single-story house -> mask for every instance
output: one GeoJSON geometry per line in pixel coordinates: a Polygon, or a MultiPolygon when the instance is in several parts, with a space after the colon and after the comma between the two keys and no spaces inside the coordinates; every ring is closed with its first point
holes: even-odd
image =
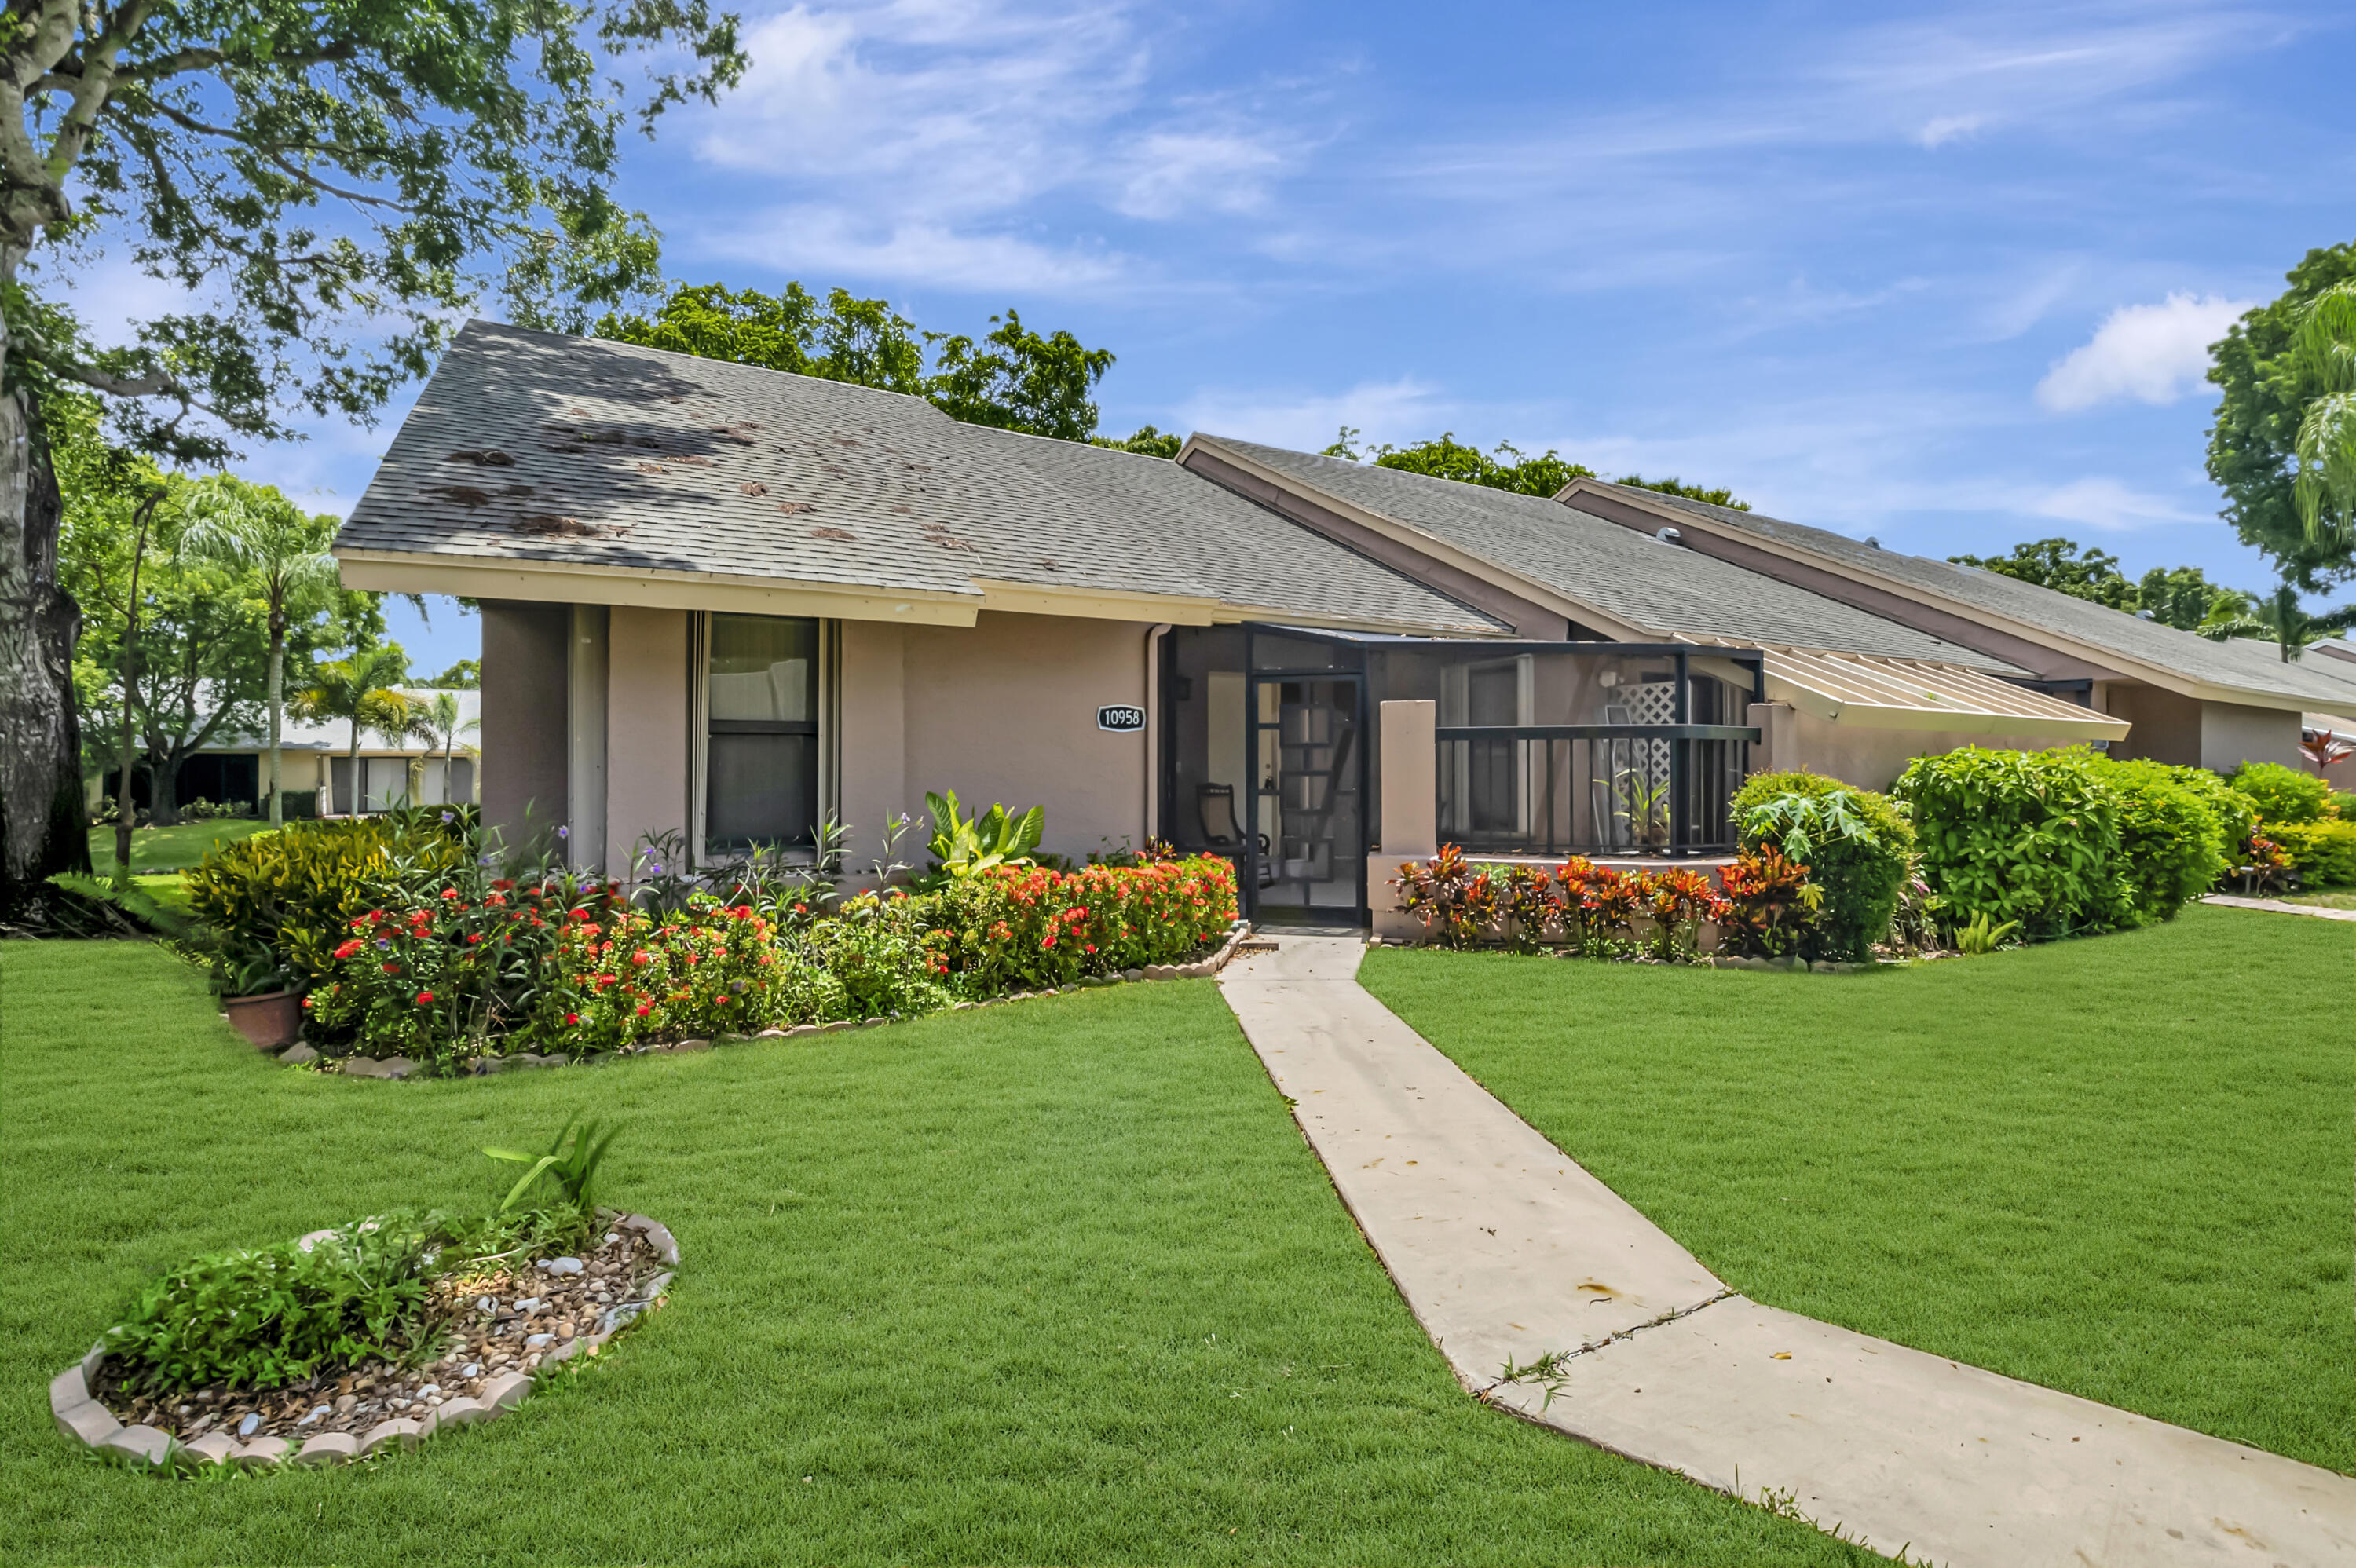
{"type": "Polygon", "coordinates": [[[1654,493],[1581,482],[1554,499],[1521,496],[1198,433],[1175,462],[958,423],[919,399],[674,354],[473,321],[457,336],[334,547],[349,587],[467,595],[483,603],[481,788],[486,818],[511,831],[562,823],[574,860],[624,871],[643,838],[677,833],[703,859],[808,843],[827,817],[848,826],[853,865],[879,854],[881,825],[946,788],[974,804],[1044,805],[1050,849],[1075,856],[1157,838],[1235,858],[1253,912],[1365,921],[1389,862],[1455,840],[1492,853],[1709,856],[1730,846],[1726,798],[1750,771],[1801,764],[1879,788],[1914,754],[1962,746],[2134,745],[2138,724],[2193,724],[2200,762],[2295,751],[2301,710],[2356,711],[2356,686],[2320,687],[2129,616],[2107,647],[2062,609],[2040,617],[1917,587],[1906,593],[1741,536],[1740,527],[1867,548],[1743,514],[1665,509],[1654,493]]]}
{"type": "MultiPolygon", "coordinates": [[[[289,809],[325,816],[380,813],[402,801],[430,805],[478,799],[474,739],[480,712],[480,692],[455,690],[461,735],[449,756],[439,743],[412,735],[387,736],[372,729],[362,731],[358,793],[355,789],[349,720],[306,721],[288,715],[281,726],[281,788],[290,798],[289,809]]],[[[267,780],[267,735],[219,734],[182,763],[176,778],[174,798],[184,807],[195,800],[261,809],[267,780]]],[[[87,803],[93,808],[118,787],[119,769],[86,780],[87,803]]],[[[152,797],[145,767],[134,767],[134,800],[144,807],[152,797]]],[[[434,689],[402,688],[413,703],[430,704],[437,694],[434,689]]]]}

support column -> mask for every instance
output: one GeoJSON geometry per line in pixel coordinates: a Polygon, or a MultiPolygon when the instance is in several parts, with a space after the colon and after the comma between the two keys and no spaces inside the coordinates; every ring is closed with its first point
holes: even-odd
{"type": "Polygon", "coordinates": [[[1420,929],[1413,918],[1395,909],[1396,892],[1385,885],[1388,873],[1402,862],[1430,858],[1438,852],[1436,819],[1436,703],[1430,700],[1384,700],[1380,705],[1380,857],[1368,867],[1367,898],[1375,933],[1387,938],[1414,936],[1420,929]]]}
{"type": "Polygon", "coordinates": [[[584,871],[603,868],[606,860],[608,717],[610,654],[608,607],[578,603],[572,607],[568,664],[568,863],[584,871]]]}

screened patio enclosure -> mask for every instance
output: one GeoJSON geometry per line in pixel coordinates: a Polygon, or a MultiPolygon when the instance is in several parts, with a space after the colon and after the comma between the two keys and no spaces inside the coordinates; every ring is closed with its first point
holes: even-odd
{"type": "Polygon", "coordinates": [[[1389,868],[1382,859],[1381,703],[1406,700],[1434,703],[1433,785],[1439,841],[1491,855],[1684,857],[1727,852],[1734,840],[1728,808],[1760,733],[1743,721],[1763,691],[1762,655],[1755,650],[1600,642],[1518,642],[1372,635],[1253,624],[1173,630],[1165,640],[1162,665],[1161,832],[1179,848],[1219,854],[1237,861],[1246,912],[1254,919],[1364,924],[1389,868]]]}

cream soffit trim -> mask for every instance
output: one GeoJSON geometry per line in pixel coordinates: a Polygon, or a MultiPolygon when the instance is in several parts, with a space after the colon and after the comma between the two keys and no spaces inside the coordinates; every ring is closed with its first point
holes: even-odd
{"type": "MultiPolygon", "coordinates": [[[[2304,708],[2315,699],[2211,682],[2154,666],[2124,650],[2015,618],[2002,613],[1762,534],[1751,532],[1678,507],[1613,491],[1603,497],[1646,511],[1678,529],[1695,528],[1832,573],[1879,587],[1901,597],[1922,602],[2033,643],[2120,669],[2144,682],[2196,699],[2285,709],[2304,708]]],[[[1577,495],[1592,492],[1597,483],[1582,476],[1567,485],[1553,499],[1567,506],[1577,495]]]]}
{"type": "Polygon", "coordinates": [[[2127,720],[2095,711],[1961,667],[1785,647],[1767,649],[1765,668],[1768,695],[1829,721],[1872,728],[1922,729],[1960,732],[2114,741],[2124,739],[2132,728],[2127,720]]]}
{"type": "Polygon", "coordinates": [[[981,610],[1057,616],[1195,625],[1210,625],[1224,606],[1217,598],[1194,595],[1158,595],[1081,587],[1031,584],[977,578],[972,581],[982,595],[981,610]]]}
{"type": "Polygon", "coordinates": [[[727,577],[715,574],[481,558],[460,561],[443,555],[345,549],[335,550],[345,587],[381,592],[435,592],[482,598],[823,617],[958,626],[973,625],[981,595],[950,595],[934,592],[891,592],[846,585],[727,577]]]}
{"type": "Polygon", "coordinates": [[[1191,436],[1176,460],[1183,464],[1187,453],[1199,449],[1280,489],[1309,498],[1389,540],[1425,554],[1619,640],[1657,641],[1657,631],[1614,617],[1592,604],[1409,524],[1362,506],[1301,478],[1270,467],[1211,438],[1191,436]]]}

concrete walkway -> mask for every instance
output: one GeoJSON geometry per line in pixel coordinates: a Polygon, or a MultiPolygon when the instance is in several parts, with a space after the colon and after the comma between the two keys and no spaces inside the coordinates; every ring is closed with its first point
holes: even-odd
{"type": "Polygon", "coordinates": [[[2213,1563],[2265,1568],[2356,1563],[2356,1480],[1749,1302],[1463,1073],[1355,983],[1362,946],[1355,939],[1285,935],[1275,953],[1240,955],[1220,976],[1225,997],[1410,1308],[1469,1389],[1537,1422],[1752,1501],[1770,1500],[1881,1552],[1961,1568],[2213,1563]],[[1499,1381],[1505,1363],[1526,1364],[1558,1354],[1552,1386],[1499,1381]]]}
{"type": "Polygon", "coordinates": [[[2356,922],[2356,910],[2344,910],[2278,900],[2213,894],[2204,895],[2201,901],[2212,905],[2301,915],[2343,922],[2356,922]]]}

